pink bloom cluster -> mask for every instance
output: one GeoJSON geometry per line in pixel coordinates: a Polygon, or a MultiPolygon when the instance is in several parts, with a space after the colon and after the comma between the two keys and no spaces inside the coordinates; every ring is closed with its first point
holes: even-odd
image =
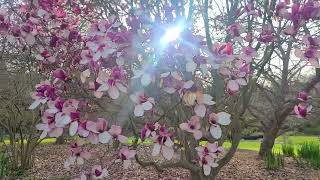
{"type": "Polygon", "coordinates": [[[297,117],[301,118],[305,118],[309,113],[310,115],[311,109],[312,111],[312,106],[308,104],[307,100],[311,98],[306,92],[302,91],[298,93],[297,98],[300,102],[299,104],[294,106],[294,111],[297,117]]]}
{"type": "Polygon", "coordinates": [[[202,146],[196,147],[197,153],[199,157],[198,163],[199,161],[200,166],[202,166],[204,174],[207,176],[210,175],[211,168],[217,167],[218,166],[217,162],[218,154],[223,152],[225,150],[221,147],[218,147],[216,143],[207,143],[206,145],[202,146]]]}
{"type": "Polygon", "coordinates": [[[313,67],[320,68],[319,62],[320,54],[320,39],[317,37],[313,37],[309,35],[307,35],[303,37],[303,41],[306,46],[303,50],[299,49],[296,49],[295,51],[295,55],[299,58],[305,61],[310,63],[313,67]]]}

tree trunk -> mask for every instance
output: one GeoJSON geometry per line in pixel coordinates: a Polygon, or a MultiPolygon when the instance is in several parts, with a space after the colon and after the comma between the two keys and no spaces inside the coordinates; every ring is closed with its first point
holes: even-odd
{"type": "Polygon", "coordinates": [[[61,136],[57,138],[55,143],[58,144],[64,144],[65,140],[64,135],[61,136]]]}
{"type": "Polygon", "coordinates": [[[277,123],[271,123],[271,127],[264,131],[263,139],[260,145],[259,155],[262,156],[263,156],[268,153],[272,151],[273,146],[275,142],[275,140],[279,131],[279,127],[278,127],[277,123]]]}
{"type": "Polygon", "coordinates": [[[204,176],[202,173],[201,171],[201,173],[197,172],[191,172],[190,178],[188,179],[193,180],[212,180],[216,179],[211,176],[204,176]]]}

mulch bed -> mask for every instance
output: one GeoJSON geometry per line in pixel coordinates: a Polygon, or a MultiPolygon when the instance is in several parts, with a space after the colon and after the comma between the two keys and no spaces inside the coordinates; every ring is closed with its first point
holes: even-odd
{"type": "MultiPolygon", "coordinates": [[[[88,170],[90,166],[102,162],[109,168],[110,179],[120,180],[131,179],[129,180],[147,179],[158,180],[156,179],[169,180],[188,179],[189,175],[189,172],[183,169],[178,168],[172,169],[168,169],[161,173],[159,173],[152,167],[143,168],[136,163],[132,164],[129,169],[124,170],[121,163],[114,163],[115,156],[109,153],[108,153],[103,156],[106,146],[99,145],[94,147],[95,155],[88,161],[85,164],[82,168],[76,167],[72,167],[70,172],[62,166],[68,155],[67,145],[55,145],[51,144],[49,145],[42,145],[36,150],[34,158],[34,166],[23,179],[70,179],[82,171],[88,170]]],[[[245,151],[241,150],[236,153],[231,162],[222,169],[217,179],[222,180],[265,180],[269,179],[288,180],[320,180],[320,171],[307,168],[299,167],[292,158],[285,158],[285,166],[283,169],[276,171],[270,171],[266,170],[262,160],[258,156],[257,152],[251,151],[245,151]]],[[[139,151],[139,155],[151,154],[145,152],[151,149],[147,147],[139,151]]],[[[154,161],[161,161],[161,158],[155,158],[154,161]]]]}

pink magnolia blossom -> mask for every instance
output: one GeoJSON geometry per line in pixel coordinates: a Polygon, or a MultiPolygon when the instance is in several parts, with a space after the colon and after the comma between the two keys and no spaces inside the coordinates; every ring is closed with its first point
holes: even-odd
{"type": "Polygon", "coordinates": [[[135,70],[133,71],[134,75],[132,78],[133,79],[141,78],[141,80],[140,81],[143,86],[148,86],[154,79],[155,78],[153,74],[152,76],[152,73],[150,69],[151,67],[144,66],[141,70],[135,70]]]}
{"type": "Polygon", "coordinates": [[[57,91],[56,87],[55,87],[48,81],[42,81],[42,82],[38,84],[35,86],[36,90],[35,92],[31,93],[31,96],[34,101],[30,106],[29,109],[34,109],[39,105],[42,103],[43,104],[44,104],[49,100],[55,100],[57,97],[57,91]]]}
{"type": "Polygon", "coordinates": [[[152,156],[156,156],[160,154],[161,153],[165,159],[170,160],[171,160],[174,154],[174,150],[173,148],[174,142],[172,141],[173,133],[168,131],[164,126],[161,126],[159,129],[159,134],[156,134],[151,137],[151,138],[155,143],[152,152],[152,156]]]}
{"type": "Polygon", "coordinates": [[[183,130],[188,132],[193,133],[194,138],[197,140],[199,140],[202,136],[202,131],[200,130],[201,126],[200,119],[198,116],[192,116],[190,120],[186,123],[181,123],[179,127],[183,130]]]}
{"type": "Polygon", "coordinates": [[[297,49],[295,51],[295,55],[299,58],[308,62],[313,66],[317,68],[319,68],[320,66],[319,67],[319,62],[320,52],[316,49],[311,47],[309,48],[308,48],[302,51],[303,50],[297,49]]]}
{"type": "Polygon", "coordinates": [[[35,39],[36,31],[32,26],[31,24],[27,23],[26,23],[22,25],[21,28],[21,34],[24,38],[27,44],[32,45],[35,43],[35,39]]]}
{"type": "Polygon", "coordinates": [[[70,99],[65,101],[60,98],[59,98],[54,101],[49,101],[48,104],[48,108],[46,111],[51,113],[55,113],[55,125],[58,127],[64,127],[70,123],[71,121],[72,123],[72,115],[74,118],[76,117],[78,113],[77,111],[79,103],[80,102],[74,99],[70,99]]]}
{"type": "Polygon", "coordinates": [[[57,60],[55,58],[49,51],[49,50],[42,48],[40,48],[40,52],[37,56],[36,54],[36,59],[41,60],[39,61],[44,61],[48,62],[53,63],[57,60]]]}
{"type": "Polygon", "coordinates": [[[96,81],[102,85],[97,89],[98,93],[99,91],[102,92],[107,91],[109,95],[112,99],[116,99],[119,97],[120,93],[120,91],[126,93],[127,91],[127,89],[125,85],[124,84],[124,78],[125,74],[124,70],[120,67],[114,66],[116,67],[113,67],[110,75],[108,75],[105,71],[101,71],[100,70],[99,75],[96,81]]]}
{"type": "Polygon", "coordinates": [[[108,169],[103,168],[105,169],[102,169],[101,165],[97,165],[93,166],[91,173],[92,178],[95,179],[102,179],[106,178],[109,174],[107,170],[108,169]]]}
{"type": "Polygon", "coordinates": [[[206,113],[206,105],[213,105],[216,103],[212,100],[213,98],[212,96],[208,94],[204,94],[200,92],[197,92],[196,95],[194,110],[194,112],[195,112],[197,116],[204,117],[206,113]]]}
{"type": "Polygon", "coordinates": [[[108,130],[109,134],[114,138],[112,139],[115,139],[119,141],[124,144],[127,144],[128,142],[128,138],[122,135],[121,136],[122,130],[122,128],[121,127],[116,125],[112,125],[109,131],[108,130]]]}
{"type": "Polygon", "coordinates": [[[91,51],[89,50],[82,50],[81,53],[81,57],[80,64],[87,64],[93,61],[93,56],[91,51]]]}
{"type": "Polygon", "coordinates": [[[78,125],[76,129],[77,129],[77,133],[80,137],[84,137],[85,138],[89,136],[90,132],[87,128],[87,122],[89,121],[85,120],[80,120],[78,123],[78,125]]]}
{"type": "Polygon", "coordinates": [[[211,169],[218,166],[217,162],[216,158],[217,159],[218,154],[224,151],[222,147],[218,147],[216,143],[208,143],[204,146],[202,146],[196,147],[196,148],[199,158],[199,162],[200,166],[202,166],[204,174],[207,176],[210,175],[211,169]]]}
{"type": "Polygon", "coordinates": [[[130,95],[130,99],[135,103],[134,114],[135,116],[140,117],[144,115],[144,111],[146,111],[151,110],[153,106],[155,103],[154,98],[150,97],[148,97],[145,93],[141,91],[142,92],[137,92],[134,94],[130,95]]]}
{"type": "Polygon", "coordinates": [[[100,91],[99,87],[100,89],[101,84],[100,84],[97,82],[90,81],[88,84],[89,84],[89,89],[93,91],[94,92],[94,96],[97,98],[101,98],[103,96],[103,92],[101,91],[100,91]],[[99,89],[99,92],[98,90],[99,89]]]}
{"type": "Polygon", "coordinates": [[[80,165],[84,164],[84,161],[89,159],[91,156],[91,154],[82,147],[83,143],[82,141],[77,141],[72,143],[71,143],[69,147],[70,154],[69,158],[65,161],[64,165],[67,169],[70,165],[76,164],[80,165]]]}
{"type": "Polygon", "coordinates": [[[306,101],[311,97],[307,95],[309,94],[308,93],[304,91],[300,91],[297,96],[298,99],[305,102],[306,101]]]}
{"type": "Polygon", "coordinates": [[[243,86],[247,85],[247,81],[246,79],[248,75],[249,71],[250,73],[249,65],[241,62],[239,60],[240,64],[236,68],[229,70],[231,69],[225,68],[220,68],[220,74],[226,77],[227,83],[226,87],[227,91],[231,96],[239,91],[241,86],[243,86]]]}
{"type": "Polygon", "coordinates": [[[221,44],[217,43],[213,44],[212,48],[213,60],[211,63],[212,67],[216,69],[220,67],[220,65],[226,62],[230,62],[232,60],[233,56],[233,47],[231,43],[230,42],[228,43],[223,43],[221,44]]]}
{"type": "Polygon", "coordinates": [[[311,111],[312,107],[311,105],[301,104],[301,103],[299,104],[294,106],[294,111],[297,117],[300,118],[305,118],[311,111]]]}
{"type": "Polygon", "coordinates": [[[82,73],[81,71],[80,78],[82,83],[85,83],[87,78],[89,78],[91,73],[90,70],[91,69],[88,69],[84,70],[82,73]]]}
{"type": "Polygon", "coordinates": [[[206,74],[208,73],[207,60],[204,56],[198,55],[196,55],[191,58],[187,58],[186,69],[187,73],[188,72],[194,73],[197,68],[199,68],[202,72],[206,74]]]}
{"type": "Polygon", "coordinates": [[[211,113],[208,120],[210,125],[210,132],[213,138],[218,139],[221,137],[222,133],[222,131],[220,125],[229,125],[231,121],[230,116],[231,118],[231,115],[225,112],[221,112],[217,113],[211,113]]]}
{"type": "Polygon", "coordinates": [[[54,83],[55,82],[59,79],[59,80],[66,81],[68,77],[68,76],[67,72],[60,68],[56,69],[55,71],[53,71],[52,75],[55,79],[54,83]]]}
{"type": "Polygon", "coordinates": [[[257,55],[257,53],[255,49],[249,46],[245,47],[244,46],[241,50],[241,55],[240,53],[239,58],[243,60],[247,63],[250,63],[254,57],[255,58],[257,55]]]}
{"type": "Polygon", "coordinates": [[[143,142],[145,139],[155,135],[157,129],[158,131],[159,127],[159,124],[157,123],[147,122],[149,123],[145,123],[144,127],[141,129],[140,133],[140,137],[143,142]]]}
{"type": "Polygon", "coordinates": [[[97,61],[101,59],[106,59],[110,55],[116,51],[116,45],[112,42],[107,37],[103,36],[99,37],[96,37],[92,40],[94,41],[88,41],[86,44],[89,49],[92,53],[93,59],[93,61],[97,61]]]}
{"type": "Polygon", "coordinates": [[[304,44],[305,44],[309,47],[315,48],[319,48],[320,46],[320,38],[318,37],[314,37],[309,35],[305,35],[307,36],[304,36],[302,40],[303,40],[304,44]]]}
{"type": "Polygon", "coordinates": [[[270,25],[266,25],[262,27],[260,34],[259,41],[264,43],[268,43],[273,41],[273,38],[272,29],[270,25]]]}
{"type": "Polygon", "coordinates": [[[55,119],[54,114],[53,114],[46,112],[45,111],[42,117],[42,123],[37,124],[36,127],[37,129],[42,131],[41,136],[40,134],[40,139],[42,139],[46,137],[46,136],[53,137],[58,137],[62,135],[63,133],[63,128],[61,127],[56,127],[55,124],[55,119]]]}
{"type": "Polygon", "coordinates": [[[99,142],[102,143],[110,143],[108,142],[112,139],[112,135],[108,132],[108,122],[103,118],[98,118],[96,122],[88,121],[86,125],[86,129],[91,132],[90,133],[88,137],[91,143],[95,144],[99,142]]]}
{"type": "Polygon", "coordinates": [[[135,150],[131,150],[126,146],[125,146],[121,148],[119,154],[119,158],[120,156],[121,161],[123,161],[123,165],[124,169],[126,169],[131,165],[131,161],[134,157],[136,153],[136,151],[135,150]]]}
{"type": "Polygon", "coordinates": [[[180,74],[179,73],[174,71],[175,72],[167,72],[160,75],[161,79],[162,79],[161,83],[161,87],[162,85],[164,91],[170,94],[175,93],[177,90],[181,96],[184,90],[191,88],[194,84],[194,82],[190,80],[191,81],[186,81],[184,82],[180,74]]]}
{"type": "Polygon", "coordinates": [[[233,37],[240,37],[241,31],[241,27],[239,23],[233,23],[235,24],[231,24],[228,28],[228,31],[231,35],[233,37]]]}
{"type": "Polygon", "coordinates": [[[91,24],[90,28],[89,29],[89,36],[93,36],[91,37],[98,36],[102,36],[106,35],[107,31],[109,30],[112,25],[108,20],[103,20],[98,23],[95,23],[91,24]]]}

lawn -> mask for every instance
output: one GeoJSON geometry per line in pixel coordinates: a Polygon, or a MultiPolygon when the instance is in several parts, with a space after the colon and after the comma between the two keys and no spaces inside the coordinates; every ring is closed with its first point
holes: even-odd
{"type": "MultiPolygon", "coordinates": [[[[273,148],[274,151],[280,151],[281,149],[281,144],[288,143],[290,143],[296,146],[297,147],[302,144],[307,142],[311,142],[320,143],[320,136],[281,136],[277,138],[275,144],[273,148]]],[[[255,151],[259,151],[260,145],[261,140],[241,140],[238,149],[251,150],[255,151]]],[[[230,142],[226,142],[222,145],[226,148],[228,148],[232,145],[231,144],[230,142]]]]}
{"type": "MultiPolygon", "coordinates": [[[[313,142],[320,143],[320,136],[281,136],[277,138],[275,144],[273,148],[274,151],[280,151],[281,149],[281,144],[288,143],[290,143],[297,147],[302,144],[306,142],[313,142]]],[[[259,151],[260,145],[261,140],[241,140],[238,149],[246,150],[259,151]]],[[[49,138],[42,140],[41,144],[53,143],[55,142],[55,138],[49,138]]],[[[230,142],[225,142],[223,145],[224,148],[230,148],[231,144],[230,142]]],[[[151,140],[147,140],[143,143],[147,144],[151,144],[151,140]]],[[[133,142],[134,139],[133,138],[129,138],[129,144],[133,142]]],[[[5,140],[5,144],[9,144],[9,140],[5,140]]],[[[139,139],[139,143],[141,142],[139,139]]]]}

